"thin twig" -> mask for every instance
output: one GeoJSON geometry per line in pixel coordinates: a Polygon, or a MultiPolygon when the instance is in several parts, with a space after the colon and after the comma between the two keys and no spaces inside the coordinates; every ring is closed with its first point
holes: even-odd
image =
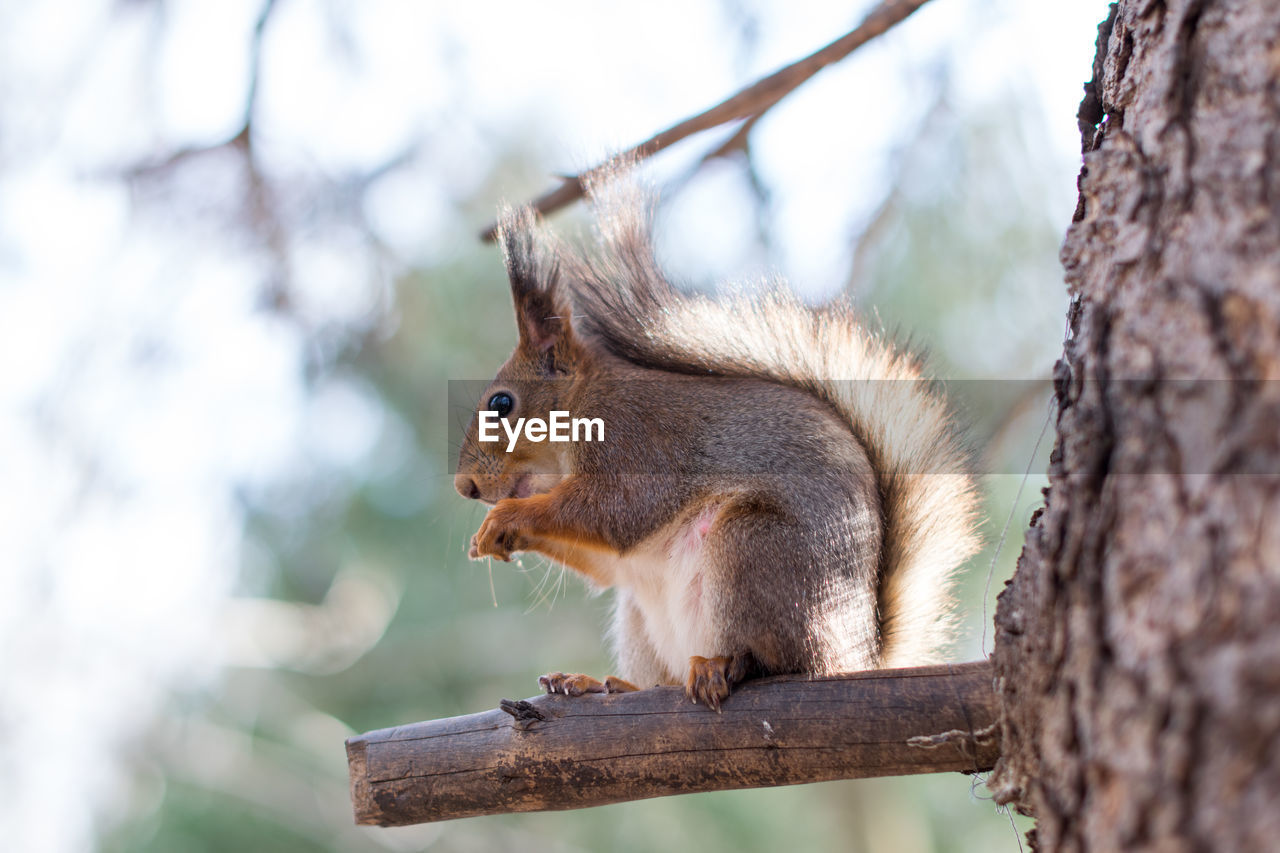
{"type": "Polygon", "coordinates": [[[259,177],[254,174],[252,142],[253,125],[259,96],[261,61],[265,29],[277,7],[278,0],[264,0],[256,19],[250,40],[248,86],[245,97],[240,125],[231,136],[214,143],[203,145],[184,146],[158,161],[138,164],[126,171],[126,177],[132,180],[157,176],[170,171],[179,165],[202,155],[229,148],[241,154],[251,166],[251,178],[259,177]]]}
{"type": "MultiPolygon", "coordinates": [[[[752,124],[769,109],[823,68],[844,58],[867,42],[889,30],[925,4],[929,0],[883,0],[856,28],[812,54],[760,80],[707,110],[680,122],[600,164],[579,174],[562,176],[560,185],[529,203],[539,213],[546,214],[565,207],[583,196],[587,179],[617,162],[638,162],[694,134],[740,119],[749,119],[752,124]]],[[[482,240],[492,241],[496,234],[496,224],[492,224],[481,233],[482,240]]]]}

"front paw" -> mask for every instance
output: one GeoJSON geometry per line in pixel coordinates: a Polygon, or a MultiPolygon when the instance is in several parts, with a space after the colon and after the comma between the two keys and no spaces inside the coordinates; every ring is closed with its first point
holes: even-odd
{"type": "Polygon", "coordinates": [[[525,550],[527,543],[527,539],[518,527],[516,511],[512,509],[510,501],[501,501],[488,512],[477,533],[473,536],[470,544],[469,555],[470,559],[481,559],[485,557],[495,557],[504,561],[509,561],[513,552],[525,550]]]}

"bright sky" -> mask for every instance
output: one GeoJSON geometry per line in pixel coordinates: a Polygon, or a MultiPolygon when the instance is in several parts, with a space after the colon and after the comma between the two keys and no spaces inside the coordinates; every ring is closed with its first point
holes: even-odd
{"type": "MultiPolygon", "coordinates": [[[[160,151],[220,141],[238,128],[246,84],[248,38],[260,2],[172,0],[161,29],[146,5],[90,0],[52,0],[0,8],[0,365],[0,585],[0,790],[0,818],[10,850],[72,851],[91,844],[90,813],[118,804],[118,751],[159,709],[169,687],[213,683],[220,664],[241,654],[216,643],[236,576],[240,529],[232,485],[267,481],[296,466],[353,465],[381,438],[385,424],[361,387],[337,377],[313,401],[302,390],[304,341],[296,330],[256,310],[262,259],[217,239],[207,222],[234,197],[220,171],[197,175],[209,209],[177,211],[172,222],[134,214],[123,185],[100,177],[160,151]]],[[[373,186],[365,211],[383,239],[407,260],[442,258],[477,225],[452,217],[453,203],[478,187],[502,140],[516,134],[549,140],[546,172],[573,171],[717,101],[749,80],[807,53],[846,31],[856,18],[848,5],[815,0],[743,3],[761,14],[758,51],[742,66],[719,3],[454,2],[284,0],[266,35],[257,141],[269,167],[284,174],[369,168],[418,143],[425,156],[373,186]]],[[[1015,91],[1042,105],[1045,173],[1062,192],[1044,201],[1065,227],[1074,198],[1078,140],[1074,116],[1107,0],[1043,3],[936,0],[891,35],[815,79],[761,124],[754,142],[762,171],[777,189],[785,273],[820,290],[838,284],[850,221],[875,206],[895,135],[917,115],[931,68],[953,56],[956,98],[968,107],[998,111],[1015,91]]],[[[360,325],[386,287],[363,249],[305,229],[289,244],[303,315],[318,327],[360,325]]],[[[674,261],[696,271],[724,271],[746,231],[713,175],[683,215],[674,261]]]]}

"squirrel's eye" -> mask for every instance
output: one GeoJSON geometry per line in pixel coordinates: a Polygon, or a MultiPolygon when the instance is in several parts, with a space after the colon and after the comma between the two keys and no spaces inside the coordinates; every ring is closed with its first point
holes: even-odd
{"type": "Polygon", "coordinates": [[[497,393],[490,398],[488,402],[488,410],[495,411],[499,418],[506,418],[514,406],[514,401],[510,395],[506,393],[497,393]]]}

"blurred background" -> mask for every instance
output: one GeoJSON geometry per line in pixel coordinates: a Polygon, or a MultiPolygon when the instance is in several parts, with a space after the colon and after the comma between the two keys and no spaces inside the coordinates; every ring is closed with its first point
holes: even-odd
{"type": "MultiPolygon", "coordinates": [[[[0,731],[0,822],[9,851],[742,849],[979,851],[1019,849],[1014,823],[965,775],[876,780],[661,799],[578,812],[481,818],[388,831],[351,825],[343,738],[366,729],[493,708],[499,698],[529,696],[544,670],[607,672],[601,633],[609,602],[538,559],[490,566],[464,558],[483,511],[452,492],[447,381],[489,378],[516,338],[499,253],[476,238],[502,200],[517,202],[727,95],[850,30],[871,4],[752,0],[636,4],[315,0],[50,0],[0,3],[0,731]]],[[[658,156],[650,173],[661,189],[659,252],[675,279],[694,285],[778,271],[816,299],[847,289],[885,327],[928,352],[936,374],[957,381],[962,409],[981,437],[989,548],[965,569],[963,660],[989,651],[992,610],[1045,481],[1047,378],[1062,341],[1066,302],[1056,251],[1074,205],[1079,152],[1075,115],[1106,0],[1030,4],[1009,0],[935,0],[899,27],[811,80],[754,126],[747,151],[698,164],[736,129],[710,131],[658,156]]],[[[566,230],[582,228],[581,209],[555,215],[566,230]]]]}

